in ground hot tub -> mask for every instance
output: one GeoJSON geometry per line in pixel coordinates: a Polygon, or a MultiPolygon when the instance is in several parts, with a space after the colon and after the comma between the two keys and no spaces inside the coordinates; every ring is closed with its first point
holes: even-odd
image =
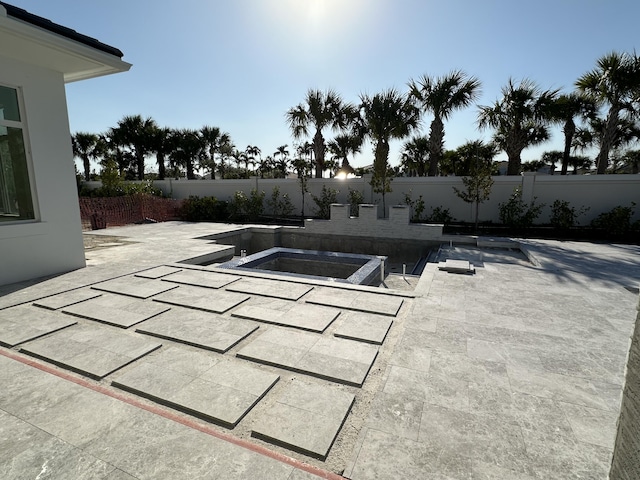
{"type": "Polygon", "coordinates": [[[361,285],[379,285],[381,276],[381,263],[387,257],[359,254],[293,249],[276,247],[241,258],[216,265],[220,268],[257,271],[274,275],[283,275],[361,285]]]}

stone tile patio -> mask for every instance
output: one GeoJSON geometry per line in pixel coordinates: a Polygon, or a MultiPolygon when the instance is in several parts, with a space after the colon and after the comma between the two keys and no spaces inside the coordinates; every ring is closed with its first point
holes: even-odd
{"type": "Polygon", "coordinates": [[[136,240],[90,252],[92,267],[41,282],[0,289],[0,474],[1,478],[36,478],[45,464],[52,478],[258,478],[307,479],[339,473],[350,479],[388,478],[489,479],[607,478],[627,347],[635,312],[640,264],[640,247],[521,240],[523,252],[460,246],[443,249],[441,260],[470,261],[476,268],[475,276],[450,274],[429,263],[413,294],[304,282],[220,273],[214,268],[169,263],[189,255],[207,258],[207,250],[192,239],[207,230],[234,228],[176,223],[108,229],[136,240]],[[200,282],[197,286],[166,281],[172,276],[200,282]],[[159,310],[170,309],[137,322],[137,318],[159,310]],[[216,437],[230,434],[233,443],[216,437]],[[44,371],[28,365],[35,361],[44,371]]]}

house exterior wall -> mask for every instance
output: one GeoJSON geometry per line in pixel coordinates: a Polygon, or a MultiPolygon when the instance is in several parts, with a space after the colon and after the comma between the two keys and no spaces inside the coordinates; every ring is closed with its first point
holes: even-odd
{"type": "Polygon", "coordinates": [[[28,156],[32,169],[31,185],[36,212],[36,221],[11,224],[0,223],[0,285],[67,271],[86,266],[85,262],[71,144],[63,74],[31,65],[0,55],[0,83],[20,90],[23,101],[21,112],[26,126],[28,156]]]}

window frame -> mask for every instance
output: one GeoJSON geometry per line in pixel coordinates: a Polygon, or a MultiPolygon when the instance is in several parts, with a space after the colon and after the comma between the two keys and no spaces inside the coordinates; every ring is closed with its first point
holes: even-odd
{"type": "Polygon", "coordinates": [[[13,220],[6,220],[0,221],[0,227],[5,226],[40,222],[40,214],[35,185],[35,179],[28,126],[26,119],[26,111],[22,87],[0,81],[0,87],[8,88],[14,90],[16,94],[18,110],[20,121],[4,119],[0,118],[0,127],[15,128],[21,131],[25,157],[26,169],[29,185],[29,192],[31,200],[31,206],[33,210],[33,218],[28,218],[13,220]]]}

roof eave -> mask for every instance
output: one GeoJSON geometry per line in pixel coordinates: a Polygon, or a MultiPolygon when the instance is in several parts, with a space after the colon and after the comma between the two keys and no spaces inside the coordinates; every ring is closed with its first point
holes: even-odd
{"type": "Polygon", "coordinates": [[[107,53],[15,18],[3,15],[4,8],[0,4],[0,55],[11,57],[27,63],[43,66],[62,73],[65,83],[128,71],[132,65],[122,60],[117,56],[107,53]]]}

